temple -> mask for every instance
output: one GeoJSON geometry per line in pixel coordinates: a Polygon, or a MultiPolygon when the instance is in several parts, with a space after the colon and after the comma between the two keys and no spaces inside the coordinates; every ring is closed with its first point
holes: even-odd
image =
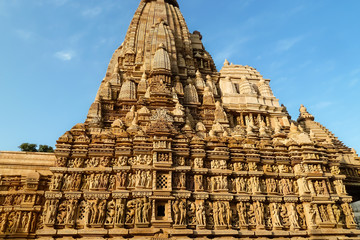
{"type": "Polygon", "coordinates": [[[0,152],[0,239],[37,239],[48,240],[93,239],[150,239],[154,240],[177,239],[310,239],[351,240],[360,239],[351,203],[360,199],[360,159],[354,150],[347,147],[322,125],[301,105],[298,120],[293,120],[285,108],[274,95],[269,83],[255,68],[226,62],[218,72],[210,53],[205,50],[200,32],[190,33],[176,0],[141,0],[122,45],[115,50],[85,122],[76,125],[57,140],[55,154],[33,154],[0,152]]]}

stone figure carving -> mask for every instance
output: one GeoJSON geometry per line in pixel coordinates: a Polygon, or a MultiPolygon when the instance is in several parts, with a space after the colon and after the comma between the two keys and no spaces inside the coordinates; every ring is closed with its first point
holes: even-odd
{"type": "Polygon", "coordinates": [[[258,170],[257,163],[255,162],[249,162],[248,165],[249,171],[257,171],[258,170]]]}
{"type": "Polygon", "coordinates": [[[285,179],[281,179],[280,182],[280,193],[282,193],[284,195],[288,195],[293,193],[293,186],[291,181],[293,180],[285,179]]]}
{"type": "Polygon", "coordinates": [[[348,203],[344,203],[342,204],[341,205],[342,209],[345,216],[345,221],[347,226],[355,225],[356,224],[354,220],[354,215],[353,211],[351,207],[348,203]]]}
{"type": "Polygon", "coordinates": [[[340,209],[337,205],[333,205],[332,207],[336,223],[338,223],[338,224],[343,222],[342,219],[342,213],[340,209]]]}
{"type": "Polygon", "coordinates": [[[303,178],[300,178],[297,180],[298,182],[299,189],[301,193],[310,193],[310,191],[309,186],[305,177],[301,177],[303,178]]]}
{"type": "Polygon", "coordinates": [[[138,200],[134,199],[129,201],[128,200],[126,207],[127,210],[125,223],[128,224],[134,224],[135,222],[135,217],[136,201],[138,200]]]}
{"type": "Polygon", "coordinates": [[[182,202],[181,200],[179,204],[180,214],[180,225],[185,225],[186,223],[186,217],[187,213],[186,208],[186,200],[182,200],[182,202]]]}
{"type": "Polygon", "coordinates": [[[65,157],[57,157],[55,164],[57,167],[66,167],[67,163],[67,158],[65,157]]]}
{"type": "Polygon", "coordinates": [[[302,204],[298,204],[296,208],[297,214],[298,212],[299,220],[299,224],[302,229],[306,229],[306,219],[304,211],[304,208],[302,204]]]}
{"type": "Polygon", "coordinates": [[[88,201],[87,210],[88,214],[87,219],[88,220],[87,224],[90,225],[94,225],[103,224],[105,219],[106,200],[93,200],[89,202],[88,201]]]}
{"type": "Polygon", "coordinates": [[[112,200],[107,203],[107,207],[105,220],[105,224],[108,225],[112,225],[114,223],[114,219],[116,210],[116,205],[114,200],[112,200]]]}
{"type": "Polygon", "coordinates": [[[58,200],[47,200],[47,202],[45,204],[46,216],[45,214],[44,224],[47,225],[51,225],[55,224],[56,218],[56,214],[57,208],[59,203],[58,200]]]}
{"type": "Polygon", "coordinates": [[[80,158],[75,158],[74,161],[73,166],[74,164],[74,168],[79,168],[83,167],[84,161],[84,159],[80,158]]]}
{"type": "Polygon", "coordinates": [[[52,177],[49,189],[52,191],[56,191],[61,189],[62,175],[63,174],[54,174],[52,177]]]}
{"type": "Polygon", "coordinates": [[[227,169],[227,161],[225,160],[212,160],[211,163],[211,168],[214,169],[227,169]]]}
{"type": "Polygon", "coordinates": [[[257,202],[254,203],[254,208],[256,224],[258,225],[262,225],[263,227],[264,223],[264,207],[263,203],[257,201],[257,202]]]}
{"type": "Polygon", "coordinates": [[[204,204],[202,201],[201,203],[199,203],[196,209],[196,213],[197,225],[201,226],[205,226],[206,224],[206,216],[204,204]]]}
{"type": "Polygon", "coordinates": [[[236,171],[248,171],[249,167],[248,169],[248,165],[247,163],[237,162],[235,163],[233,163],[233,170],[236,171]]]}
{"type": "Polygon", "coordinates": [[[117,189],[121,189],[126,187],[127,179],[127,174],[128,176],[127,172],[121,172],[116,175],[116,187],[117,189]]]}
{"type": "Polygon", "coordinates": [[[279,192],[277,190],[277,184],[275,179],[271,178],[268,178],[265,180],[266,184],[267,192],[270,193],[275,193],[279,192]]]}
{"type": "Polygon", "coordinates": [[[228,180],[226,176],[218,176],[214,177],[211,177],[211,189],[212,191],[227,190],[228,186],[228,180]]]}
{"type": "Polygon", "coordinates": [[[125,218],[124,220],[125,212],[125,204],[121,203],[117,205],[117,223],[121,225],[122,223],[123,225],[125,218]]]}
{"type": "Polygon", "coordinates": [[[272,208],[271,213],[273,221],[273,227],[282,227],[280,216],[279,205],[278,203],[272,203],[272,208]]]}
{"type": "Polygon", "coordinates": [[[66,204],[67,204],[66,209],[66,213],[65,224],[69,225],[73,225],[74,224],[74,220],[75,210],[77,207],[77,200],[68,200],[66,204]]]}
{"type": "Polygon", "coordinates": [[[259,177],[251,177],[248,181],[248,191],[250,191],[254,193],[261,193],[261,187],[259,177]]]}
{"type": "Polygon", "coordinates": [[[204,190],[203,179],[203,175],[196,175],[195,178],[195,182],[196,190],[204,190]]]}
{"type": "Polygon", "coordinates": [[[135,224],[133,223],[145,224],[149,223],[149,214],[151,206],[149,201],[145,198],[143,199],[135,199],[128,201],[127,206],[127,212],[126,219],[125,223],[128,224],[135,224]]]}
{"type": "Polygon", "coordinates": [[[247,186],[246,179],[243,177],[239,177],[235,179],[236,191],[238,193],[242,193],[246,192],[246,184],[247,186]]]}
{"type": "Polygon", "coordinates": [[[173,184],[174,188],[176,188],[181,189],[186,188],[186,177],[185,173],[174,173],[174,179],[173,184]]]}
{"type": "Polygon", "coordinates": [[[215,226],[225,226],[230,224],[230,218],[231,220],[230,211],[228,214],[227,210],[228,211],[227,205],[224,203],[226,202],[217,201],[213,202],[213,214],[214,222],[215,226]],[[228,222],[229,219],[229,224],[227,224],[228,222]]]}
{"type": "Polygon", "coordinates": [[[0,233],[5,233],[6,225],[7,221],[8,213],[3,213],[1,214],[0,215],[0,233]]]}
{"type": "Polygon", "coordinates": [[[91,168],[92,167],[98,167],[100,162],[100,158],[98,157],[93,157],[85,161],[87,167],[91,168]]]}
{"type": "Polygon", "coordinates": [[[231,226],[232,212],[232,211],[230,207],[230,203],[228,202],[224,202],[226,213],[226,223],[229,228],[231,226]]]}
{"type": "Polygon", "coordinates": [[[179,204],[179,200],[175,200],[177,201],[173,201],[172,206],[173,214],[174,224],[176,225],[180,225],[180,213],[179,204]]]}
{"type": "Polygon", "coordinates": [[[282,225],[285,226],[289,226],[289,221],[288,212],[286,207],[285,204],[281,204],[280,209],[280,214],[282,222],[282,225]]]}
{"type": "Polygon", "coordinates": [[[340,173],[340,168],[337,166],[332,166],[330,167],[331,173],[331,174],[335,175],[339,175],[340,173]]]}
{"type": "Polygon", "coordinates": [[[114,162],[114,166],[118,167],[125,166],[128,164],[128,157],[126,156],[120,156],[116,158],[114,162]]]}
{"type": "Polygon", "coordinates": [[[237,211],[239,220],[239,225],[240,227],[245,226],[247,226],[247,222],[246,209],[246,204],[243,202],[239,202],[236,206],[237,211]]]}
{"type": "Polygon", "coordinates": [[[177,157],[176,158],[176,162],[178,166],[185,166],[186,163],[185,158],[186,157],[179,156],[177,157]]]}
{"type": "Polygon", "coordinates": [[[56,220],[56,224],[61,225],[65,224],[65,222],[67,214],[67,207],[68,203],[67,201],[63,201],[59,206],[57,212],[56,220]]]}
{"type": "Polygon", "coordinates": [[[9,233],[16,233],[18,229],[20,219],[21,215],[21,214],[20,210],[19,212],[12,212],[8,215],[7,222],[7,230],[5,230],[9,233]]]}
{"type": "Polygon", "coordinates": [[[127,186],[127,187],[132,188],[134,188],[136,183],[135,179],[136,175],[130,172],[128,175],[127,186]]]}
{"type": "Polygon", "coordinates": [[[247,203],[247,208],[248,224],[253,226],[257,225],[256,224],[255,209],[253,204],[249,203],[247,203]]]}
{"type": "Polygon", "coordinates": [[[311,206],[310,204],[309,211],[311,223],[312,226],[316,226],[317,222],[317,206],[314,204],[312,204],[311,206]]]}
{"type": "Polygon", "coordinates": [[[184,200],[179,200],[179,199],[175,201],[174,200],[172,206],[174,218],[174,224],[177,225],[185,225],[186,217],[186,201],[184,200]]]}
{"type": "Polygon", "coordinates": [[[187,214],[188,218],[188,223],[191,225],[195,225],[197,222],[197,213],[196,204],[193,202],[188,202],[187,214]]]}
{"type": "Polygon", "coordinates": [[[31,212],[23,212],[21,220],[21,223],[19,228],[23,229],[22,230],[22,232],[28,232],[29,230],[30,221],[31,217],[31,212]]]}
{"type": "Polygon", "coordinates": [[[165,153],[159,153],[157,157],[157,161],[160,162],[167,162],[171,160],[170,157],[170,155],[165,153]]]}
{"type": "Polygon", "coordinates": [[[333,182],[335,186],[336,192],[340,195],[345,195],[347,194],[346,190],[345,185],[344,185],[342,180],[334,180],[333,182]]]}
{"type": "Polygon", "coordinates": [[[84,175],[83,180],[82,178],[82,183],[81,190],[89,190],[90,186],[90,175],[84,175]]]}
{"type": "Polygon", "coordinates": [[[8,195],[4,197],[6,198],[5,199],[3,203],[4,206],[11,205],[12,204],[14,199],[14,195],[8,195]]]}
{"type": "Polygon", "coordinates": [[[319,206],[318,207],[319,211],[321,220],[323,221],[321,222],[330,222],[330,218],[329,213],[326,206],[325,205],[321,205],[319,206]]]}
{"type": "Polygon", "coordinates": [[[300,227],[298,221],[299,223],[299,221],[296,209],[295,210],[295,205],[296,204],[292,203],[288,205],[289,221],[291,230],[292,229],[299,229],[300,227]]]}
{"type": "Polygon", "coordinates": [[[106,201],[107,200],[101,200],[98,205],[98,215],[96,223],[98,224],[102,224],[104,222],[105,218],[106,201]]]}
{"type": "Polygon", "coordinates": [[[203,159],[201,158],[195,158],[194,161],[194,168],[203,168],[203,159]]]}
{"type": "Polygon", "coordinates": [[[218,204],[218,216],[220,225],[224,226],[225,224],[226,226],[225,219],[225,207],[223,203],[221,202],[217,202],[218,204]]]}

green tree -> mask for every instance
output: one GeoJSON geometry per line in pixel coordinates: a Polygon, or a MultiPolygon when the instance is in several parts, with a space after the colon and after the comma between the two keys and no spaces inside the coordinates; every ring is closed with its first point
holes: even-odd
{"type": "Polygon", "coordinates": [[[21,151],[28,152],[54,152],[54,151],[53,147],[46,145],[39,145],[39,148],[37,148],[37,144],[23,143],[18,147],[21,151]]]}
{"type": "Polygon", "coordinates": [[[17,147],[20,148],[21,151],[30,152],[35,152],[39,151],[37,149],[37,144],[23,143],[19,146],[17,147]]]}
{"type": "Polygon", "coordinates": [[[53,147],[46,145],[39,145],[39,147],[38,151],[41,152],[54,152],[54,151],[53,147]]]}

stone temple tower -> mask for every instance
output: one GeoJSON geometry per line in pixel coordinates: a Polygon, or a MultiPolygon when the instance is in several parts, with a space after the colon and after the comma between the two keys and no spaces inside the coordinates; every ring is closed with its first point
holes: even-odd
{"type": "MultiPolygon", "coordinates": [[[[344,183],[348,181],[358,182],[360,165],[358,156],[322,125],[314,121],[314,117],[301,105],[299,120],[293,121],[285,108],[274,95],[269,85],[270,80],[266,79],[253,67],[230,64],[227,60],[219,72],[210,54],[205,50],[200,32],[190,33],[176,0],[142,0],[131,22],[123,44],[114,52],[103,80],[88,113],[86,121],[76,125],[57,140],[56,151],[56,165],[50,169],[53,175],[42,183],[43,195],[39,196],[39,201],[29,206],[32,210],[21,210],[11,215],[11,222],[21,221],[24,211],[33,211],[36,222],[24,236],[44,239],[197,239],[239,239],[357,239],[358,232],[351,206],[352,198],[347,192],[344,183]]],[[[11,238],[20,233],[17,227],[5,225],[0,230],[4,236],[11,238]]],[[[9,220],[10,210],[5,217],[9,220]]]]}

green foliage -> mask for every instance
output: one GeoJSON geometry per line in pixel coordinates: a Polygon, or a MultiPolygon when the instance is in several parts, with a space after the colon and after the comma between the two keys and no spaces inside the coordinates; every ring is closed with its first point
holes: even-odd
{"type": "Polygon", "coordinates": [[[46,145],[39,145],[39,147],[38,151],[41,152],[54,152],[54,151],[53,147],[46,145]]]}
{"type": "Polygon", "coordinates": [[[23,143],[18,147],[21,151],[28,152],[54,152],[54,151],[53,147],[46,145],[39,145],[39,147],[37,150],[37,144],[23,143]]]}
{"type": "Polygon", "coordinates": [[[39,151],[37,149],[37,144],[23,143],[19,146],[17,147],[20,148],[21,151],[30,152],[35,152],[39,151]]]}

